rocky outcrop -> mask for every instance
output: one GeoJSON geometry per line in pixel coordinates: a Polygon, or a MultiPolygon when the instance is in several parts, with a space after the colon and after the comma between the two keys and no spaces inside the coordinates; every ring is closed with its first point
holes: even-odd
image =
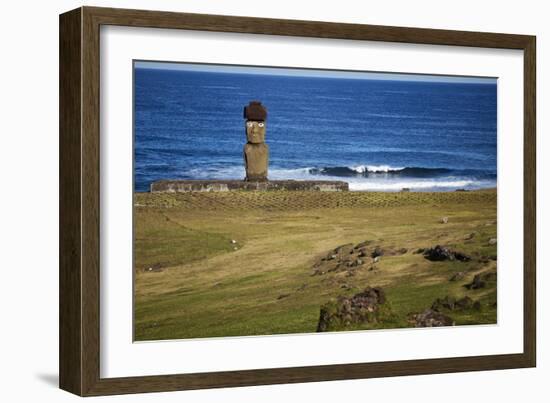
{"type": "Polygon", "coordinates": [[[446,310],[449,311],[461,311],[470,309],[474,309],[479,310],[481,307],[479,301],[473,301],[470,297],[466,296],[462,298],[458,299],[451,297],[447,296],[445,297],[436,299],[430,308],[435,311],[442,312],[446,310]]]}
{"type": "Polygon", "coordinates": [[[449,248],[438,245],[433,248],[428,249],[424,250],[423,254],[425,258],[431,261],[456,261],[454,260],[465,262],[471,260],[471,257],[467,255],[460,252],[454,251],[449,248]]]}
{"type": "Polygon", "coordinates": [[[340,296],[336,300],[332,300],[322,306],[320,310],[319,323],[318,321],[317,332],[322,332],[336,330],[343,330],[350,327],[358,327],[362,325],[374,324],[384,320],[391,315],[391,310],[387,304],[385,293],[380,287],[367,287],[364,291],[351,297],[340,296]]]}
{"type": "Polygon", "coordinates": [[[347,271],[353,270],[358,267],[364,265],[369,255],[367,248],[361,244],[354,246],[352,243],[339,246],[328,252],[328,254],[317,261],[313,267],[313,275],[322,275],[331,272],[348,270],[347,271]]]}
{"type": "Polygon", "coordinates": [[[484,288],[491,283],[496,283],[497,275],[496,271],[489,271],[481,273],[475,275],[473,281],[470,283],[465,285],[466,288],[473,290],[484,288]]]}
{"type": "Polygon", "coordinates": [[[454,321],[450,317],[432,309],[427,309],[421,313],[415,314],[411,314],[409,317],[409,322],[413,324],[416,327],[435,327],[450,326],[454,326],[454,321]]]}
{"type": "Polygon", "coordinates": [[[316,261],[313,266],[313,275],[321,275],[332,272],[346,271],[351,272],[357,268],[366,264],[370,265],[369,269],[373,269],[372,264],[379,262],[382,256],[394,256],[403,255],[409,251],[405,248],[394,249],[392,248],[383,248],[379,246],[371,247],[373,241],[367,240],[355,245],[351,244],[342,245],[328,252],[327,254],[316,261]]]}

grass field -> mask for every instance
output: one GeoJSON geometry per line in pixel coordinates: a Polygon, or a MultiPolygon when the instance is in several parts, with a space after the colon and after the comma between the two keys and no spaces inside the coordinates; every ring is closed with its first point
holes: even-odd
{"type": "Polygon", "coordinates": [[[477,290],[469,290],[464,285],[471,282],[475,274],[496,269],[496,243],[488,241],[496,236],[496,190],[465,192],[415,193],[341,192],[298,192],[148,193],[134,194],[135,258],[135,340],[148,340],[316,332],[321,305],[341,295],[351,296],[370,286],[383,287],[393,313],[389,320],[353,328],[392,328],[412,326],[407,319],[409,314],[429,308],[436,298],[468,296],[482,304],[482,309],[448,312],[457,325],[496,323],[496,283],[477,290]],[[339,245],[364,242],[387,251],[406,249],[406,253],[382,255],[377,262],[369,258],[350,275],[348,271],[337,271],[313,276],[315,263],[339,245]],[[429,261],[416,249],[433,247],[439,244],[470,255],[471,261],[429,261]],[[448,281],[456,272],[466,272],[461,281],[448,281]],[[442,217],[448,217],[448,223],[442,223],[442,217]]]}

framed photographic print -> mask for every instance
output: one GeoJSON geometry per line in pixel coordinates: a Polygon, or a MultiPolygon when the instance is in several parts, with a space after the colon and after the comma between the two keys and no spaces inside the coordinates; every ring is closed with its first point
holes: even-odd
{"type": "Polygon", "coordinates": [[[60,387],[83,396],[530,367],[536,364],[535,285],[535,36],[83,7],[60,15],[60,387]]]}

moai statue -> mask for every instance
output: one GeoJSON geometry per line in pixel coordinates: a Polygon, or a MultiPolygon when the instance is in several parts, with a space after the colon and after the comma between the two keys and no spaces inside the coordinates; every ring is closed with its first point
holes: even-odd
{"type": "Polygon", "coordinates": [[[268,171],[268,165],[269,149],[265,141],[267,109],[258,101],[251,101],[248,106],[244,106],[244,112],[247,142],[244,147],[244,157],[246,173],[245,181],[267,181],[268,171]]]}

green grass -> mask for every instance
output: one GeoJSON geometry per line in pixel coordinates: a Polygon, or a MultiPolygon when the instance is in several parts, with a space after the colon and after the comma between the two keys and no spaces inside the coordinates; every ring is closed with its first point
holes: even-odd
{"type": "Polygon", "coordinates": [[[170,219],[168,215],[158,211],[145,213],[141,210],[137,210],[135,217],[135,235],[134,239],[135,251],[135,265],[137,269],[146,269],[153,266],[162,267],[167,267],[196,260],[204,259],[222,252],[226,252],[233,249],[229,238],[222,234],[189,228],[170,219]]]}
{"type": "Polygon", "coordinates": [[[229,192],[225,193],[135,194],[135,340],[147,340],[315,332],[321,305],[340,295],[351,296],[369,286],[382,286],[391,304],[393,315],[378,323],[356,328],[392,328],[412,326],[407,321],[408,314],[429,308],[435,299],[448,296],[460,297],[466,295],[482,302],[482,309],[448,313],[458,325],[467,324],[496,323],[496,283],[480,290],[469,290],[464,287],[476,273],[496,268],[496,262],[486,257],[496,256],[496,245],[490,245],[488,239],[496,237],[496,191],[428,193],[229,192]],[[374,270],[368,270],[371,264],[361,266],[353,277],[347,277],[345,271],[312,276],[314,262],[338,245],[368,240],[384,248],[407,248],[409,252],[400,256],[383,256],[374,270]],[[430,262],[413,250],[444,244],[473,256],[470,262],[430,262]],[[463,280],[450,283],[449,278],[458,271],[468,272],[463,280]],[[447,224],[439,223],[443,216],[450,218],[447,224]],[[470,233],[476,233],[470,241],[466,239],[470,233]],[[161,270],[146,271],[153,266],[161,270]]]}

